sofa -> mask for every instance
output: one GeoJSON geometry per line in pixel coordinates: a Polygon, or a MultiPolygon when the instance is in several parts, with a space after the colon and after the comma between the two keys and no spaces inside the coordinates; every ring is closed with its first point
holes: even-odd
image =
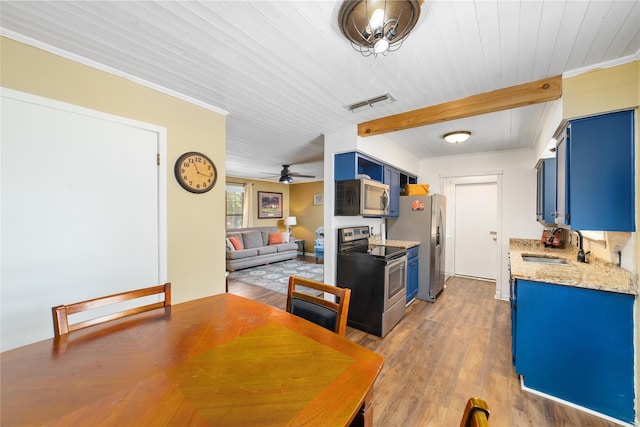
{"type": "Polygon", "coordinates": [[[297,258],[298,253],[298,245],[291,239],[287,242],[278,243],[284,237],[277,227],[252,227],[254,228],[234,229],[230,229],[226,231],[226,270],[231,271],[276,262],[297,258]]]}

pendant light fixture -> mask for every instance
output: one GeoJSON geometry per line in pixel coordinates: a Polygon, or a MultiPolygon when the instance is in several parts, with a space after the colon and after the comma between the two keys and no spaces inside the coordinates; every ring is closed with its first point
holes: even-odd
{"type": "Polygon", "coordinates": [[[454,131],[456,132],[451,132],[444,135],[443,138],[448,142],[453,144],[457,144],[465,141],[470,138],[471,132],[467,131],[454,131]]]}
{"type": "Polygon", "coordinates": [[[420,15],[421,0],[347,0],[342,4],[339,14],[339,25],[343,34],[351,43],[354,49],[364,56],[386,55],[392,51],[398,50],[404,40],[415,26],[420,15]]]}

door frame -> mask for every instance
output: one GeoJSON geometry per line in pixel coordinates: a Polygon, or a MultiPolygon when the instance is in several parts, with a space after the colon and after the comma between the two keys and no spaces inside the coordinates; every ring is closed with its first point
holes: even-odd
{"type": "Polygon", "coordinates": [[[503,171],[492,171],[483,173],[464,175],[459,175],[455,174],[449,175],[440,174],[440,187],[447,198],[448,203],[447,212],[447,225],[445,270],[446,278],[453,276],[455,271],[454,266],[455,240],[453,235],[455,228],[455,189],[456,185],[487,183],[496,183],[497,198],[496,239],[497,237],[496,254],[496,284],[495,297],[499,299],[504,299],[509,296],[503,296],[501,291],[503,278],[501,273],[503,269],[502,248],[502,185],[503,171]]]}

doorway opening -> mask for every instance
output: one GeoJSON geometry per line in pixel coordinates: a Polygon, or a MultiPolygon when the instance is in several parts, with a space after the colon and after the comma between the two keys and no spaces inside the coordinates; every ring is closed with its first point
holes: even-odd
{"type": "Polygon", "coordinates": [[[481,175],[441,177],[441,187],[449,202],[449,209],[447,209],[447,222],[449,226],[447,230],[446,263],[445,267],[447,278],[454,275],[496,282],[496,297],[501,298],[500,292],[501,286],[501,220],[502,202],[501,198],[502,180],[502,172],[481,175]]]}

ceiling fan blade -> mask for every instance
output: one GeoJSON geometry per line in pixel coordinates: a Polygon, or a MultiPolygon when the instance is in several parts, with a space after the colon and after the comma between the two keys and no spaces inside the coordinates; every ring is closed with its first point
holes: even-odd
{"type": "Polygon", "coordinates": [[[315,176],[311,175],[302,174],[297,172],[291,172],[289,169],[290,165],[282,165],[283,169],[281,170],[280,174],[276,174],[263,172],[260,173],[267,175],[265,178],[277,177],[281,178],[280,182],[283,182],[283,179],[295,177],[300,178],[315,178],[315,176]]]}

